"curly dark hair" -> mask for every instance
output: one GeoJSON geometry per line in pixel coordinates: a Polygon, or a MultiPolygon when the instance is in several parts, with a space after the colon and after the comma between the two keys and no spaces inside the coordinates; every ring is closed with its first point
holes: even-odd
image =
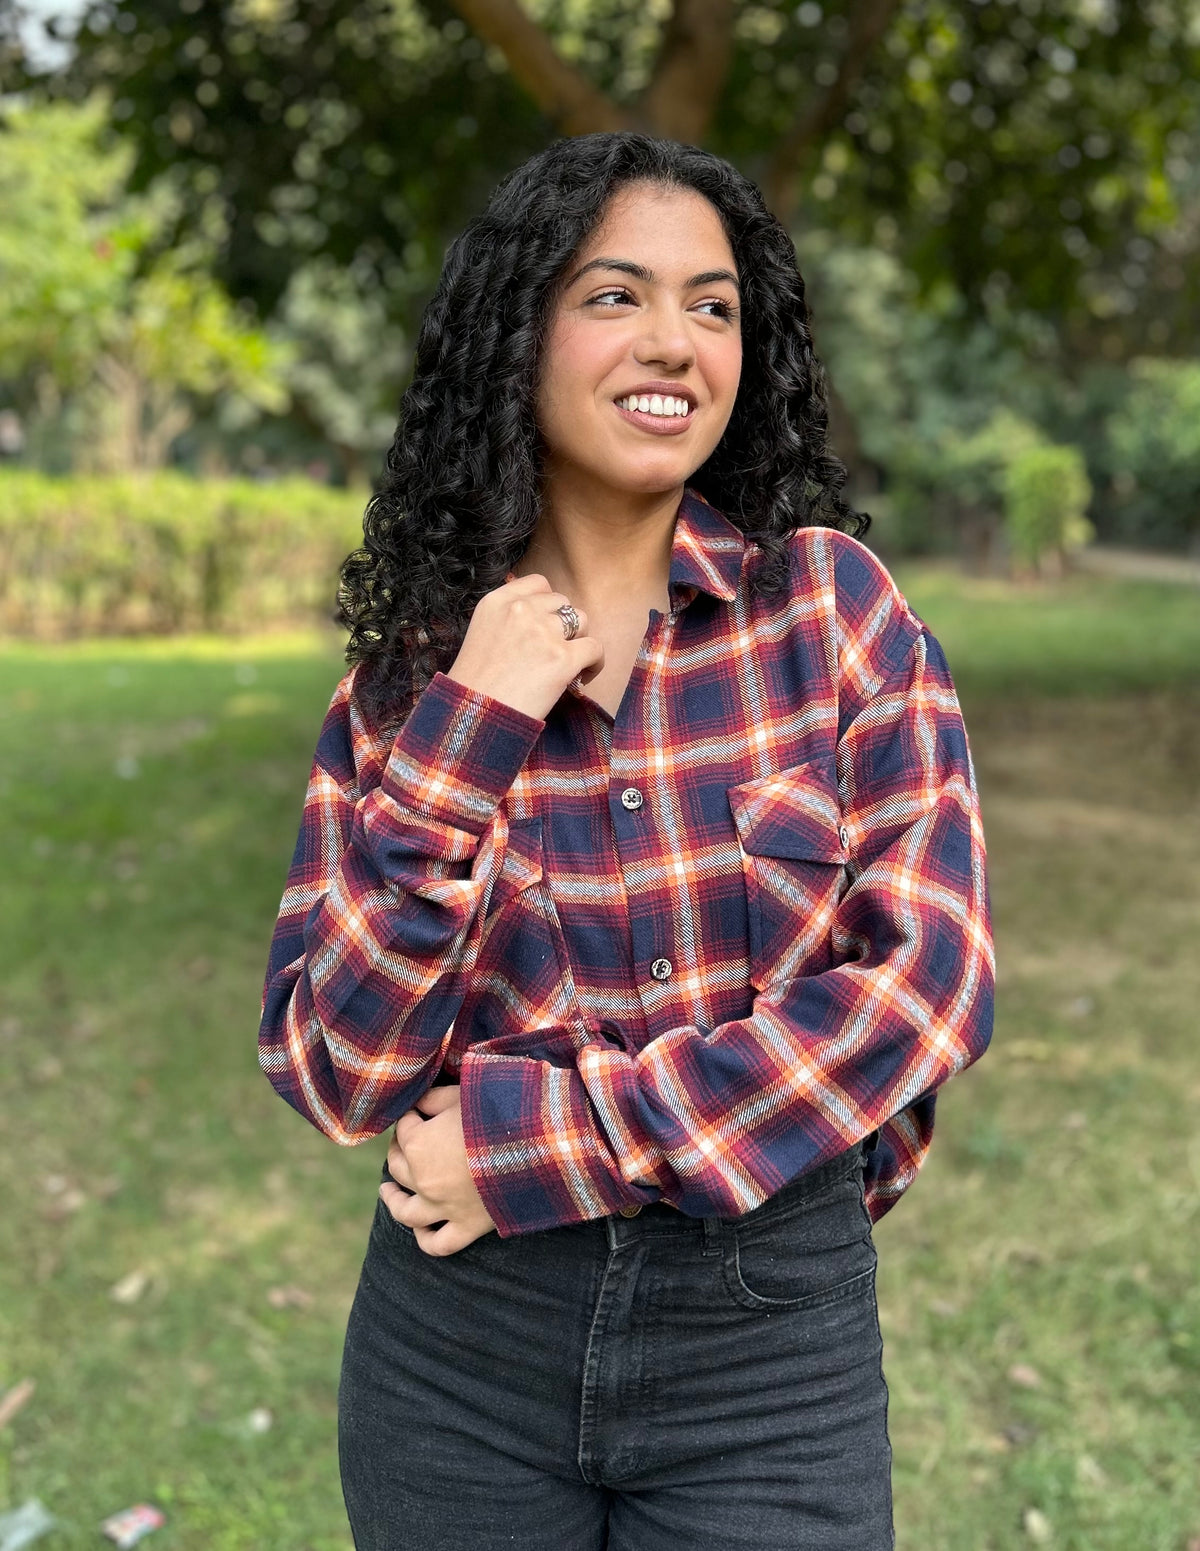
{"type": "Polygon", "coordinates": [[[437,289],[421,320],[412,375],[381,481],[365,512],[364,545],[344,561],[338,597],[341,621],[351,628],[346,660],[368,665],[359,676],[359,697],[369,715],[393,711],[436,671],[451,666],[479,597],[501,585],[528,545],[540,512],[541,450],[534,409],[544,331],[559,278],[598,223],[619,187],[639,181],[696,190],[713,204],[727,232],[741,282],[743,367],[733,413],[719,444],[688,482],[762,550],[752,585],[762,593],[777,593],[787,574],[787,539],[799,526],[830,526],[861,537],[871,520],[841,498],[847,470],[828,447],[825,372],[813,349],[805,291],[791,240],[754,185],[729,163],[701,148],[622,131],[560,139],[513,171],[448,249],[437,289]]]}

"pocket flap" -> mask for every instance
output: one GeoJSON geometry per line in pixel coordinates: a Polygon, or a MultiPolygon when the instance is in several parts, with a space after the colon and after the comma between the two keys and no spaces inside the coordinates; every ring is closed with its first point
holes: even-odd
{"type": "Polygon", "coordinates": [[[769,776],[757,778],[728,789],[728,796],[743,850],[748,854],[840,864],[848,861],[848,837],[842,822],[834,773],[827,761],[813,760],[769,776]]]}
{"type": "Polygon", "coordinates": [[[507,830],[503,840],[503,858],[493,882],[487,908],[487,914],[497,910],[511,898],[541,880],[543,873],[540,816],[520,819],[506,820],[503,827],[507,830]]]}

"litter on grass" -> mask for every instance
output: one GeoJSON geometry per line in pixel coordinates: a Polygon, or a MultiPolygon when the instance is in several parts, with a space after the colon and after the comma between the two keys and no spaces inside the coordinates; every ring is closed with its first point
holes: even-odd
{"type": "Polygon", "coordinates": [[[21,1381],[6,1392],[0,1400],[0,1427],[6,1426],[17,1414],[32,1396],[35,1390],[35,1382],[29,1378],[21,1381]]]}
{"type": "Polygon", "coordinates": [[[123,1551],[133,1547],[146,1535],[165,1524],[165,1517],[157,1508],[144,1504],[138,1504],[114,1514],[105,1519],[101,1525],[104,1534],[123,1551]]]}
{"type": "Polygon", "coordinates": [[[57,1521],[37,1498],[30,1498],[20,1507],[0,1515],[0,1551],[22,1551],[55,1527],[57,1521]]]}

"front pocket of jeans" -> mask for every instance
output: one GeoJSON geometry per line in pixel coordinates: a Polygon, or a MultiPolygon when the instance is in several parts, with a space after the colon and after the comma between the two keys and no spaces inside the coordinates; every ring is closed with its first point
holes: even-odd
{"type": "Polygon", "coordinates": [[[816,760],[730,788],[728,796],[739,839],[747,904],[751,981],[757,990],[829,967],[831,934],[838,904],[847,883],[848,835],[842,824],[835,774],[827,761],[816,760]]]}
{"type": "Polygon", "coordinates": [[[864,1207],[861,1167],[857,1167],[784,1214],[747,1217],[733,1222],[725,1262],[726,1284],[731,1295],[741,1306],[759,1310],[800,1309],[837,1301],[869,1286],[875,1273],[876,1259],[869,1218],[864,1207]]]}

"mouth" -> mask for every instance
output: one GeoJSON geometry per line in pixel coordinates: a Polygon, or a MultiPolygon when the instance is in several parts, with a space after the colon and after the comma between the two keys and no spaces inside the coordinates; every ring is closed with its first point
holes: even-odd
{"type": "Polygon", "coordinates": [[[652,433],[663,435],[679,434],[686,430],[694,418],[695,407],[690,398],[682,395],[657,394],[631,394],[614,401],[615,407],[626,421],[652,433]]]}

